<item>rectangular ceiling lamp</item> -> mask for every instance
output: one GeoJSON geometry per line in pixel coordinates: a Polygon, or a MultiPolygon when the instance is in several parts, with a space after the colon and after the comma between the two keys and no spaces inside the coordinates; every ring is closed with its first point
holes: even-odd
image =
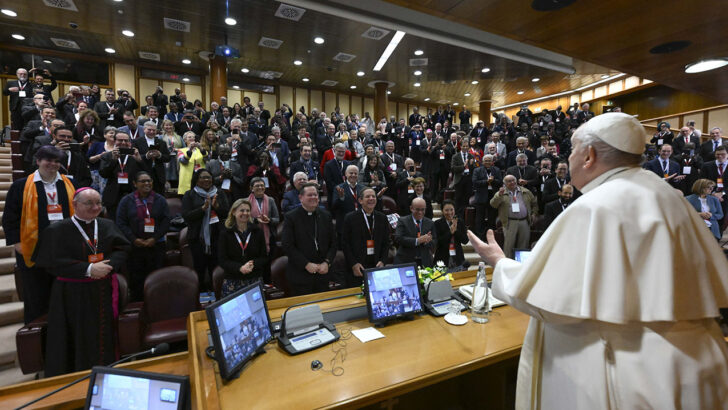
{"type": "Polygon", "coordinates": [[[405,32],[401,31],[397,31],[384,51],[377,63],[373,69],[373,71],[380,71],[401,40],[404,36],[405,32]]]}

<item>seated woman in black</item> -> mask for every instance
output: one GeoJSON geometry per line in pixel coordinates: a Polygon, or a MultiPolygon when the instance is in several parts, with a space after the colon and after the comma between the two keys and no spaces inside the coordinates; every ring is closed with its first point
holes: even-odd
{"type": "Polygon", "coordinates": [[[222,298],[256,281],[263,276],[264,269],[268,263],[268,253],[266,249],[265,238],[263,232],[257,224],[253,223],[251,216],[251,203],[245,199],[238,199],[233,204],[230,212],[225,222],[225,228],[221,232],[218,247],[218,256],[219,264],[225,272],[221,291],[222,298]]]}

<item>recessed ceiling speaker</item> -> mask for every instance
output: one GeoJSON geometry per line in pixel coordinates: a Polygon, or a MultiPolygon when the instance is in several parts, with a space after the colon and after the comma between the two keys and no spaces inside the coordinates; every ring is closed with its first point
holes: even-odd
{"type": "Polygon", "coordinates": [[[531,6],[534,10],[539,11],[555,11],[560,10],[574,3],[577,0],[533,0],[531,6]]]}
{"type": "Polygon", "coordinates": [[[661,44],[654,47],[649,50],[650,53],[655,54],[665,54],[675,52],[683,49],[691,45],[690,41],[681,40],[683,41],[674,41],[661,44]]]}

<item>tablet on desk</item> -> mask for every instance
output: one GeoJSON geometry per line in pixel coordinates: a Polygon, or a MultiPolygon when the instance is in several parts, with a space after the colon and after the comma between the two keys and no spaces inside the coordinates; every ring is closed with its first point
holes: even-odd
{"type": "Polygon", "coordinates": [[[525,263],[530,256],[531,254],[531,250],[529,249],[514,249],[514,259],[519,262],[524,263],[525,263]]]}
{"type": "Polygon", "coordinates": [[[422,302],[415,263],[369,269],[365,270],[364,279],[365,291],[369,320],[373,323],[382,323],[392,319],[410,317],[423,311],[422,302]]]}
{"type": "Polygon", "coordinates": [[[219,366],[221,377],[226,380],[233,378],[252,357],[261,352],[265,344],[272,339],[273,335],[269,314],[264,300],[261,282],[259,281],[241,289],[225,298],[205,308],[207,316],[214,349],[214,355],[219,366]]]}
{"type": "Polygon", "coordinates": [[[114,409],[118,410],[137,409],[174,409],[181,410],[190,409],[189,377],[107,367],[97,366],[92,369],[85,407],[87,409],[114,409]]]}

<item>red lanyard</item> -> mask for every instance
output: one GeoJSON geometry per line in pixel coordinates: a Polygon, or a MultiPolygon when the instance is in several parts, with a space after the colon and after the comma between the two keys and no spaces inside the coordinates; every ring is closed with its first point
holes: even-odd
{"type": "Polygon", "coordinates": [[[98,222],[94,219],[94,238],[92,242],[84,230],[79,224],[75,217],[72,218],[72,220],[82,235],[87,244],[95,255],[97,253],[98,235],[98,222]]]}
{"type": "Polygon", "coordinates": [[[47,193],[48,199],[49,197],[49,202],[54,203],[55,203],[56,199],[57,192],[52,192],[54,193],[47,193]]]}
{"type": "Polygon", "coordinates": [[[248,234],[244,244],[242,242],[237,232],[235,232],[235,236],[243,253],[244,254],[248,246],[249,242],[252,232],[251,232],[248,234]]]}

